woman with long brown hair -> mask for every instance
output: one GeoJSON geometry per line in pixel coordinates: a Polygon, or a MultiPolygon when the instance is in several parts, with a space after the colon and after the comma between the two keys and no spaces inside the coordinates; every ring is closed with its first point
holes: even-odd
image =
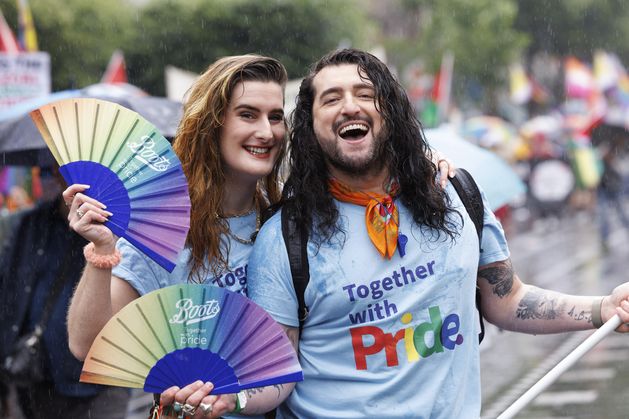
{"type": "MultiPolygon", "coordinates": [[[[177,265],[171,274],[167,272],[125,240],[117,237],[103,224],[111,214],[98,202],[83,194],[88,185],[72,185],[64,191],[64,199],[70,207],[69,218],[71,228],[90,242],[86,251],[86,267],[72,300],[68,317],[69,344],[72,352],[78,359],[84,359],[97,334],[111,317],[134,299],[151,291],[170,285],[189,282],[214,284],[246,295],[246,263],[259,227],[261,210],[280,199],[279,175],[281,162],[285,151],[284,88],[287,78],[286,70],[280,62],[272,58],[255,55],[225,57],[211,65],[191,87],[182,118],[173,146],[188,180],[191,203],[190,228],[185,249],[178,255],[177,265]]],[[[214,405],[216,415],[232,411],[236,405],[234,395],[228,395],[214,405]]]]}

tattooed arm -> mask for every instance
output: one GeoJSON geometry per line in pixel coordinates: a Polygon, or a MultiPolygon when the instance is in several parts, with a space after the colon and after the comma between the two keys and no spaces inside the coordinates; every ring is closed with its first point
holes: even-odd
{"type": "MultiPolygon", "coordinates": [[[[160,406],[172,406],[176,402],[190,405],[198,409],[195,418],[215,419],[234,411],[236,404],[236,394],[224,394],[219,396],[209,395],[214,385],[198,381],[181,388],[175,386],[168,389],[161,394],[160,401],[160,406]],[[212,405],[211,413],[204,416],[200,404],[212,405]]],[[[246,390],[247,402],[246,407],[238,414],[243,415],[256,415],[265,413],[274,409],[284,401],[292,391],[295,385],[294,383],[284,384],[246,390]]],[[[298,351],[299,332],[298,328],[294,328],[281,325],[285,331],[295,350],[298,351]]],[[[175,418],[167,415],[163,418],[175,418]]]]}
{"type": "MultiPolygon", "coordinates": [[[[593,328],[592,319],[592,302],[598,297],[569,295],[524,284],[514,272],[511,261],[507,260],[479,267],[477,284],[481,293],[481,310],[485,318],[492,323],[504,329],[533,334],[555,333],[593,328]]],[[[612,295],[604,297],[601,312],[602,321],[606,321],[616,313],[620,314],[624,322],[629,322],[629,284],[623,284],[615,289],[612,295]]],[[[623,325],[616,330],[625,332],[629,331],[629,326],[623,325]]]]}
{"type": "MultiPolygon", "coordinates": [[[[291,393],[296,383],[289,383],[246,390],[245,391],[248,399],[246,408],[240,413],[246,415],[253,415],[262,414],[272,410],[280,405],[291,393]]],[[[290,327],[280,324],[285,331],[296,352],[298,352],[299,332],[299,328],[290,327]]]]}

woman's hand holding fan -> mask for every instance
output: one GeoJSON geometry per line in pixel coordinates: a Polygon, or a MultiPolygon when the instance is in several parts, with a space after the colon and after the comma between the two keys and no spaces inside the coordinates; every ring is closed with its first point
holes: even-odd
{"type": "Polygon", "coordinates": [[[71,228],[87,240],[93,243],[97,252],[106,254],[112,253],[118,238],[111,230],[103,225],[113,213],[106,210],[106,205],[82,193],[89,188],[89,185],[73,184],[68,187],[63,193],[63,198],[69,209],[68,220],[71,228]]]}
{"type": "Polygon", "coordinates": [[[219,415],[233,410],[234,394],[249,389],[255,389],[257,408],[262,410],[270,405],[269,398],[278,403],[278,390],[283,398],[294,388],[292,383],[303,380],[303,375],[294,346],[288,338],[285,329],[274,321],[268,313],[244,296],[210,285],[185,284],[166,287],[147,294],[128,304],[111,318],[95,339],[85,360],[80,380],[89,383],[141,388],[148,392],[162,394],[162,406],[174,403],[184,404],[216,402],[219,415]]]}
{"type": "Polygon", "coordinates": [[[151,124],[134,112],[114,103],[95,99],[77,98],[50,103],[31,112],[31,117],[60,167],[60,171],[70,188],[63,194],[67,204],[71,202],[70,222],[73,228],[96,246],[101,245],[111,246],[116,241],[115,236],[123,237],[165,269],[172,272],[179,252],[183,249],[189,227],[190,204],[188,185],[179,160],[169,143],[151,124]],[[106,233],[101,227],[102,222],[114,234],[106,233]],[[79,185],[90,185],[86,189],[79,185]]]}

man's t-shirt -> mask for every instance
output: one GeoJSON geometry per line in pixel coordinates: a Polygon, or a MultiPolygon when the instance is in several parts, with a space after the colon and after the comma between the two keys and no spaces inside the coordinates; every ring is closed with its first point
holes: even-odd
{"type": "MultiPolygon", "coordinates": [[[[125,280],[141,295],[168,286],[188,282],[190,271],[189,262],[191,253],[189,247],[182,250],[178,256],[174,270],[170,273],[164,269],[143,253],[138,250],[126,240],[122,238],[116,244],[122,255],[121,263],[112,270],[112,274],[125,280]]],[[[228,235],[222,238],[229,247],[228,259],[229,265],[229,270],[217,276],[212,275],[209,269],[202,283],[215,285],[247,296],[247,281],[248,259],[252,250],[252,246],[238,242],[228,235]]],[[[241,238],[248,238],[255,229],[256,221],[256,213],[245,216],[229,218],[227,220],[233,233],[241,238]]]]}
{"type": "MultiPolygon", "coordinates": [[[[399,231],[408,237],[405,257],[397,252],[391,260],[383,259],[370,241],[365,226],[365,207],[337,202],[343,231],[319,247],[309,241],[310,282],[305,292],[305,301],[310,310],[299,341],[299,355],[305,379],[299,383],[279,412],[280,417],[349,417],[478,418],[480,413],[480,386],[477,311],[475,307],[477,267],[509,258],[509,252],[502,228],[492,213],[485,210],[482,251],[479,256],[478,237],[474,226],[452,186],[448,184],[447,191],[464,221],[455,213],[450,218],[459,233],[454,240],[445,235],[413,224],[409,209],[398,202],[400,224],[399,231]]],[[[280,215],[276,214],[264,226],[259,235],[249,262],[249,296],[282,324],[298,328],[297,303],[281,229],[280,215]]]]}

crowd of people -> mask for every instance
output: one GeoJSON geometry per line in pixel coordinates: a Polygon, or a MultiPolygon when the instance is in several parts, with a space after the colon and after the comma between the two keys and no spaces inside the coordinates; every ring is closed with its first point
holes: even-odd
{"type": "MultiPolygon", "coordinates": [[[[38,322],[45,290],[65,263],[63,246],[75,243],[74,255],[84,246],[85,266],[79,255],[73,259],[74,281],[68,276],[66,299],[58,303],[56,327],[47,327],[43,341],[61,352],[68,350],[79,360],[84,359],[98,332],[115,313],[140,296],[157,289],[186,282],[216,284],[213,278],[246,266],[247,278],[227,288],[248,296],[268,312],[285,330],[303,366],[304,381],[220,396],[212,395],[212,383],[195,382],[181,388],[175,386],[158,395],[155,407],[168,406],[174,417],[217,418],[234,414],[261,415],[271,411],[279,417],[480,417],[479,327],[475,320],[477,289],[482,317],[504,329],[536,334],[592,329],[617,314],[629,323],[629,284],[619,285],[609,296],[571,296],[527,285],[514,272],[504,231],[485,201],[480,249],[476,228],[451,184],[446,183],[454,168],[430,149],[406,93],[384,63],[369,53],[353,49],[333,51],[317,61],[302,82],[290,125],[283,112],[286,69],[274,58],[251,55],[225,57],[210,65],[190,90],[173,147],[188,179],[191,203],[190,232],[173,273],[169,273],[102,224],[113,214],[84,193],[88,185],[69,185],[54,206],[75,233],[53,234],[41,253],[41,265],[25,262],[39,285],[28,286],[36,305],[15,324],[12,340],[38,322]],[[308,315],[304,319],[298,315],[300,295],[296,295],[281,226],[282,212],[289,211],[294,222],[306,231],[310,281],[303,296],[308,315]],[[74,288],[67,315],[67,335],[60,327],[65,317],[64,306],[74,288]],[[279,209],[262,225],[263,211],[272,206],[279,209]],[[281,173],[286,163],[289,175],[283,183],[281,173]]],[[[122,404],[125,394],[101,387],[70,394],[65,390],[79,384],[52,377],[45,401],[28,401],[39,413],[31,417],[57,417],[74,408],[95,417],[120,417],[106,409],[122,404]]],[[[24,269],[17,262],[1,277],[3,289],[24,269]]],[[[53,353],[47,368],[60,374],[53,353]]],[[[8,314],[12,307],[7,300],[2,309],[8,314]]],[[[624,324],[617,331],[629,331],[624,324]]]]}

